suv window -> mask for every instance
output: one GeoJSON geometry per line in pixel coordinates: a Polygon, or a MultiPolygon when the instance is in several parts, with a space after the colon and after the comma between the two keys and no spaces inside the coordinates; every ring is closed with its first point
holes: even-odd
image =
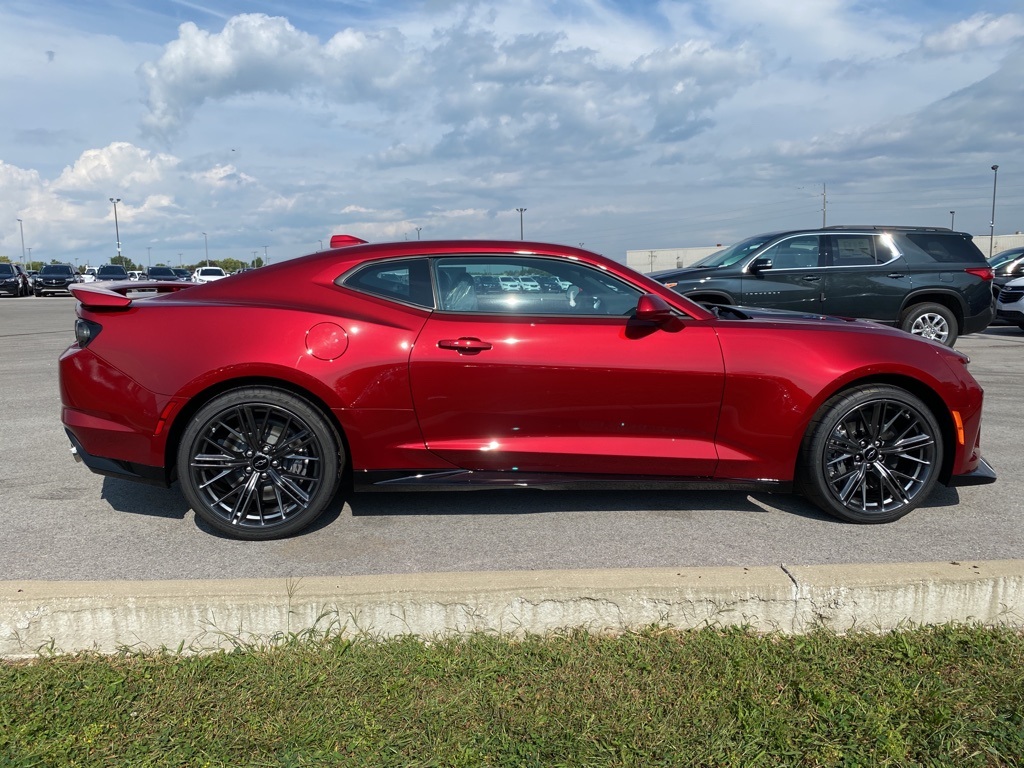
{"type": "Polygon", "coordinates": [[[804,235],[786,239],[768,248],[759,254],[759,258],[771,258],[773,270],[817,267],[820,262],[819,254],[820,250],[819,239],[818,235],[804,235]]]}
{"type": "Polygon", "coordinates": [[[908,240],[937,261],[946,263],[985,262],[984,256],[971,239],[957,233],[916,233],[912,232],[905,235],[908,240]]]}
{"type": "Polygon", "coordinates": [[[123,278],[127,278],[128,274],[124,267],[116,265],[106,265],[99,268],[96,273],[97,277],[123,278]]]}
{"type": "Polygon", "coordinates": [[[829,236],[831,249],[831,265],[836,266],[869,266],[887,263],[897,256],[889,245],[877,236],[868,234],[839,234],[829,236]]]}
{"type": "Polygon", "coordinates": [[[73,275],[73,269],[68,265],[44,265],[40,271],[40,275],[43,276],[57,275],[64,276],[73,275]]]}
{"type": "Polygon", "coordinates": [[[7,276],[11,276],[15,274],[15,271],[12,265],[8,263],[0,263],[0,275],[7,276]]]}

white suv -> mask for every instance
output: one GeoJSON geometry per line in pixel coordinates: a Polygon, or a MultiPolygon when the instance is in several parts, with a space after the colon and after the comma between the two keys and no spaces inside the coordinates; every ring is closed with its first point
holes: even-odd
{"type": "Polygon", "coordinates": [[[213,266],[206,266],[202,267],[198,267],[194,272],[192,276],[192,281],[200,283],[205,283],[215,281],[227,277],[226,273],[222,268],[213,266]]]}
{"type": "Polygon", "coordinates": [[[1000,291],[997,299],[996,310],[997,317],[1010,323],[1018,325],[1024,331],[1024,278],[1016,278],[1006,283],[1000,291]]]}

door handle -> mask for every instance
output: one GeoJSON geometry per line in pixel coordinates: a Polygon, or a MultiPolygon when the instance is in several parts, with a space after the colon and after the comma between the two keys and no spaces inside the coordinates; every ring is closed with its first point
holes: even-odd
{"type": "Polygon", "coordinates": [[[437,346],[442,349],[452,349],[457,351],[461,354],[468,353],[473,354],[492,349],[492,344],[474,337],[461,337],[457,339],[445,339],[437,342],[437,346]]]}
{"type": "Polygon", "coordinates": [[[808,275],[803,277],[802,276],[802,280],[806,282],[820,282],[820,276],[814,275],[808,275]]]}
{"type": "Polygon", "coordinates": [[[892,278],[896,279],[905,277],[905,274],[901,273],[897,273],[893,272],[893,273],[886,274],[888,278],[892,278]]]}

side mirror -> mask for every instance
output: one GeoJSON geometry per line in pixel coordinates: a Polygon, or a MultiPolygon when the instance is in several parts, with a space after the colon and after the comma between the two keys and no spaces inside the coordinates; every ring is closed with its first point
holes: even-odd
{"type": "Polygon", "coordinates": [[[638,302],[635,315],[636,319],[659,324],[664,323],[675,318],[676,314],[672,307],[662,298],[654,294],[648,293],[640,296],[638,302]]]}
{"type": "Polygon", "coordinates": [[[771,269],[773,266],[773,262],[771,258],[767,257],[758,257],[750,264],[750,271],[755,272],[771,269]]]}

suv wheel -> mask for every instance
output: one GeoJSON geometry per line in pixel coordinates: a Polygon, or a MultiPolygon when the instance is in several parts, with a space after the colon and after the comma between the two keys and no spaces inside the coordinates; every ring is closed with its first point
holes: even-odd
{"type": "Polygon", "coordinates": [[[957,338],[957,325],[955,317],[949,309],[942,305],[934,303],[926,303],[913,306],[905,312],[900,325],[901,329],[912,334],[935,340],[952,348],[957,338]]]}

